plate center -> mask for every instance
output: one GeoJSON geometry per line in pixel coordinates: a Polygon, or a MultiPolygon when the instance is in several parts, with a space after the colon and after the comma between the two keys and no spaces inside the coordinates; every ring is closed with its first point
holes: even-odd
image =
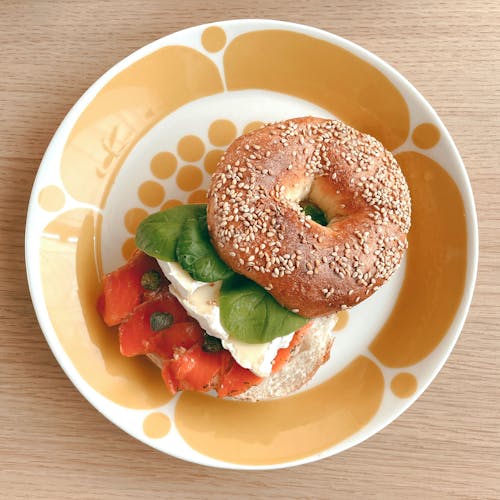
{"type": "MultiPolygon", "coordinates": [[[[108,272],[122,264],[133,247],[133,237],[138,223],[147,215],[177,203],[201,202],[209,186],[211,174],[221,154],[236,137],[263,123],[307,115],[334,118],[332,114],[309,102],[284,94],[262,90],[247,90],[221,93],[194,101],[180,108],[163,119],[148,132],[136,145],[129,154],[116,178],[103,212],[102,239],[103,271],[108,272]]],[[[337,373],[359,355],[367,353],[367,348],[389,315],[398,294],[404,274],[404,264],[393,278],[372,297],[349,311],[347,325],[337,333],[330,361],[324,365],[306,388],[319,384],[337,373]]]]}

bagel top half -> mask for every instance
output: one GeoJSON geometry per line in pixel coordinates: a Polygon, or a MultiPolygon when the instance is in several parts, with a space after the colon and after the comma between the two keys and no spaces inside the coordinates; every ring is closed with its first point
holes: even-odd
{"type": "Polygon", "coordinates": [[[328,314],[350,307],[370,296],[391,276],[400,263],[407,245],[406,235],[410,229],[411,203],[408,187],[402,172],[394,157],[374,138],[358,131],[338,120],[304,117],[271,124],[237,138],[223,155],[213,176],[208,196],[208,226],[213,245],[222,259],[235,271],[251,279],[269,291],[281,305],[303,316],[311,318],[328,314]],[[317,224],[304,214],[300,202],[308,199],[324,211],[328,221],[327,227],[317,224]]]}

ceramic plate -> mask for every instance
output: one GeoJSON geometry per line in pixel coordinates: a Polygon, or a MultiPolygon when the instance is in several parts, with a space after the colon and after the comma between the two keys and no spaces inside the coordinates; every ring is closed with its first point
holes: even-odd
{"type": "Polygon", "coordinates": [[[432,108],[410,83],[380,59],[352,43],[324,31],[305,26],[269,20],[236,20],[195,27],[167,36],[135,52],[108,71],[79,100],[65,118],[47,149],[33,188],[26,227],[26,258],[29,284],[38,319],[52,351],[70,379],[89,402],[120,428],[152,447],[185,460],[217,467],[263,469],[302,464],[338,453],[368,438],[401,414],[424,391],[444,363],[459,335],[471,300],[477,264],[477,229],[473,198],[467,174],[452,139],[432,108]],[[166,393],[159,371],[144,359],[126,359],[119,354],[116,330],[105,327],[94,307],[100,291],[100,276],[122,264],[134,248],[134,232],[145,215],[178,204],[204,201],[210,177],[225,147],[237,136],[266,122],[305,115],[336,117],[378,138],[395,154],[407,178],[412,195],[413,213],[408,252],[400,269],[378,293],[340,317],[331,359],[302,391],[288,398],[256,404],[217,399],[207,395],[184,393],[172,398],[166,393]]]}

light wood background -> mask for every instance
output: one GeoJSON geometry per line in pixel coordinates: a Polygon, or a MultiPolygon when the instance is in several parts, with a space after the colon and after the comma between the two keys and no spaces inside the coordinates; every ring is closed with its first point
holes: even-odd
{"type": "Polygon", "coordinates": [[[295,2],[245,1],[73,1],[0,1],[0,489],[0,496],[7,498],[221,498],[500,498],[500,327],[500,236],[500,140],[500,4],[496,1],[323,0],[295,2]],[[225,19],[251,17],[276,18],[314,25],[347,38],[376,53],[407,77],[435,108],[453,136],[465,162],[475,194],[480,226],[480,263],[475,297],[463,332],[444,369],[423,396],[393,424],[364,443],[340,455],[298,468],[269,472],[239,472],[211,469],[183,462],[154,451],[120,431],[89,405],[64,375],[45,342],[32,309],[24,272],[24,224],[31,186],[49,140],[70,107],[103,72],[132,51],[164,35],[195,24],[225,19]]]}

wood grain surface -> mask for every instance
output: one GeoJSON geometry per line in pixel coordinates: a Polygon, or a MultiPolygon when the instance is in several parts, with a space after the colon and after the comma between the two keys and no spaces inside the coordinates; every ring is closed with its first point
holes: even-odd
{"type": "Polygon", "coordinates": [[[0,215],[0,495],[4,498],[222,498],[500,498],[500,394],[499,390],[500,314],[500,182],[500,92],[500,4],[496,1],[329,0],[296,2],[242,1],[67,1],[2,1],[0,21],[0,215]],[[480,228],[480,266],[474,299],[463,333],[443,370],[422,397],[394,423],[364,443],[337,456],[297,468],[268,472],[239,472],[206,468],[176,460],[153,450],[123,433],[94,409],[69,382],[49,350],[37,322],[28,293],[24,263],[24,225],[31,187],[43,153],[62,118],[82,93],[109,67],[142,45],[182,28],[215,20],[252,17],[283,19],[316,26],[347,38],[377,54],[401,72],[422,92],[448,127],[462,155],[475,192],[480,228]]]}

